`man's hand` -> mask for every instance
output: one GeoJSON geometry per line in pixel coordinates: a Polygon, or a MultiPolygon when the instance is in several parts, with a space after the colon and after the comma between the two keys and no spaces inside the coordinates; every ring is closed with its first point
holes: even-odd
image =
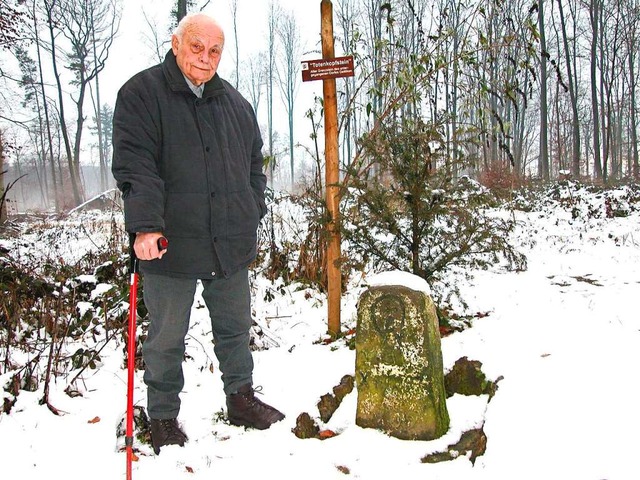
{"type": "Polygon", "coordinates": [[[163,237],[162,232],[140,232],[135,235],[134,249],[136,256],[139,260],[150,260],[162,258],[162,256],[166,253],[167,249],[159,249],[159,239],[163,237]]]}

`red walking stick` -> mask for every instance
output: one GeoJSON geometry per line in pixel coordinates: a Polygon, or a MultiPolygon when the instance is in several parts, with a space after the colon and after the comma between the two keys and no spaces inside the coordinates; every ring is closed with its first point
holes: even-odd
{"type": "MultiPolygon", "coordinates": [[[[133,395],[136,347],[137,309],[138,267],[138,260],[135,254],[134,248],[135,234],[130,234],[130,243],[129,247],[130,257],[129,267],[130,279],[129,311],[128,326],[127,367],[128,368],[127,395],[127,409],[125,438],[126,456],[126,479],[131,480],[132,476],[133,442],[133,395]]],[[[165,250],[168,246],[168,240],[164,237],[160,237],[157,244],[159,250],[165,250]]]]}

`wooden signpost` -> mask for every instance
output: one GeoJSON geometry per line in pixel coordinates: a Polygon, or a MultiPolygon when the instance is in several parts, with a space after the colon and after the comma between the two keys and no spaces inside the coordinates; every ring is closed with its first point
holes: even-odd
{"type": "Polygon", "coordinates": [[[339,336],[340,330],[341,274],[339,263],[341,255],[341,237],[339,227],[339,206],[340,196],[339,181],[338,124],[336,86],[336,78],[353,76],[354,70],[353,57],[334,57],[333,12],[331,0],[321,0],[321,23],[322,59],[302,62],[302,73],[303,81],[323,80],[325,147],[325,165],[326,202],[329,215],[327,249],[328,315],[328,333],[333,337],[339,336]]]}

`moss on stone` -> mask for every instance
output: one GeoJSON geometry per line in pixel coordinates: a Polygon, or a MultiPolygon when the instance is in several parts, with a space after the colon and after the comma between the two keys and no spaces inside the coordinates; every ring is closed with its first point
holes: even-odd
{"type": "Polygon", "coordinates": [[[358,402],[356,423],[363,427],[378,428],[398,438],[417,440],[427,440],[437,438],[448,430],[449,418],[446,405],[440,340],[437,316],[434,304],[428,295],[402,286],[382,286],[370,288],[361,296],[358,312],[358,325],[356,337],[356,384],[358,388],[358,402]]]}

